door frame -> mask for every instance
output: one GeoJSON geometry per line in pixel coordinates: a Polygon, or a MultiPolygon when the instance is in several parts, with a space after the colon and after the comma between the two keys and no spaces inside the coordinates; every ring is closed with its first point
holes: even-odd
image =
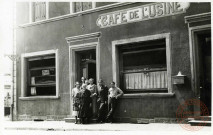
{"type": "MultiPolygon", "coordinates": [[[[196,99],[200,100],[199,77],[198,69],[199,63],[199,61],[197,61],[198,57],[198,47],[197,32],[201,32],[206,30],[210,30],[211,32],[211,24],[207,24],[209,25],[204,25],[192,27],[189,27],[189,41],[190,57],[191,74],[191,83],[192,91],[193,91],[195,95],[195,99],[196,99]]],[[[194,105],[194,111],[199,112],[200,112],[200,106],[198,106],[194,105]]],[[[196,114],[199,115],[201,114],[196,114]]]]}
{"type": "Polygon", "coordinates": [[[190,56],[191,73],[192,77],[191,82],[192,90],[194,91],[196,98],[199,98],[200,95],[198,83],[199,79],[198,78],[198,72],[197,74],[198,68],[198,64],[199,64],[197,60],[196,62],[198,55],[198,51],[197,40],[197,36],[196,38],[197,34],[195,33],[207,30],[211,30],[211,26],[210,24],[208,25],[204,25],[200,26],[192,27],[189,28],[189,40],[190,56]]]}
{"type": "Polygon", "coordinates": [[[77,79],[76,70],[76,52],[86,50],[95,49],[96,51],[96,80],[99,80],[100,78],[100,73],[99,75],[100,69],[100,52],[99,43],[97,42],[93,42],[89,43],[81,44],[69,46],[69,74],[70,90],[70,104],[71,102],[70,107],[71,105],[70,111],[70,115],[72,115],[72,96],[71,98],[72,92],[72,88],[74,88],[75,80],[77,79]]]}

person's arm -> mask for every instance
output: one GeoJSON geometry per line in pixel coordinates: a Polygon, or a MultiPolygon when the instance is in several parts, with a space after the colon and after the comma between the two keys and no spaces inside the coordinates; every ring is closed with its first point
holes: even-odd
{"type": "Polygon", "coordinates": [[[94,95],[98,96],[96,95],[98,95],[97,89],[97,85],[95,85],[94,88],[94,95]]]}
{"type": "Polygon", "coordinates": [[[123,91],[119,88],[117,88],[118,92],[118,96],[117,94],[116,99],[122,96],[123,95],[123,91]]]}
{"type": "Polygon", "coordinates": [[[74,97],[74,87],[72,90],[72,97],[74,97]]]}

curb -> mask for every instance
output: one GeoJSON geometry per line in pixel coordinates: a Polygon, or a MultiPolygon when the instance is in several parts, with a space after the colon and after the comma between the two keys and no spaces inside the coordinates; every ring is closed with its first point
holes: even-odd
{"type": "Polygon", "coordinates": [[[115,130],[101,129],[78,129],[74,128],[72,129],[68,128],[70,129],[56,128],[26,128],[28,127],[20,128],[15,128],[7,127],[3,129],[8,130],[34,130],[49,131],[128,131],[126,130],[115,130]]]}

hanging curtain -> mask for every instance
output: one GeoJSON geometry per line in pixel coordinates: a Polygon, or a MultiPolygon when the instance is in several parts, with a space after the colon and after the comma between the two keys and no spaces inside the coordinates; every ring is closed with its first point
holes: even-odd
{"type": "Polygon", "coordinates": [[[157,71],[155,72],[139,73],[128,73],[124,74],[124,83],[125,89],[157,89],[166,88],[168,87],[167,80],[167,71],[157,71]]]}

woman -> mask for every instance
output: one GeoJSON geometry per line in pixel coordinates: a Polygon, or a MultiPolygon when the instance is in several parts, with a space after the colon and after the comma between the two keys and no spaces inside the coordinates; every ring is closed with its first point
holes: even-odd
{"type": "Polygon", "coordinates": [[[97,115],[97,87],[94,83],[94,79],[92,78],[90,79],[89,80],[89,86],[88,84],[87,88],[91,93],[92,102],[92,106],[91,107],[93,108],[91,108],[94,119],[97,115]]]}
{"type": "Polygon", "coordinates": [[[75,124],[77,124],[77,119],[79,110],[80,100],[80,83],[78,82],[75,83],[75,88],[72,89],[73,104],[73,114],[72,112],[73,116],[75,116],[75,124]]]}
{"type": "Polygon", "coordinates": [[[79,116],[81,125],[82,124],[88,123],[89,122],[90,112],[90,108],[89,110],[91,103],[91,96],[90,98],[91,94],[90,91],[86,89],[87,85],[85,84],[83,84],[82,87],[82,89],[80,93],[80,109],[79,116]]]}

